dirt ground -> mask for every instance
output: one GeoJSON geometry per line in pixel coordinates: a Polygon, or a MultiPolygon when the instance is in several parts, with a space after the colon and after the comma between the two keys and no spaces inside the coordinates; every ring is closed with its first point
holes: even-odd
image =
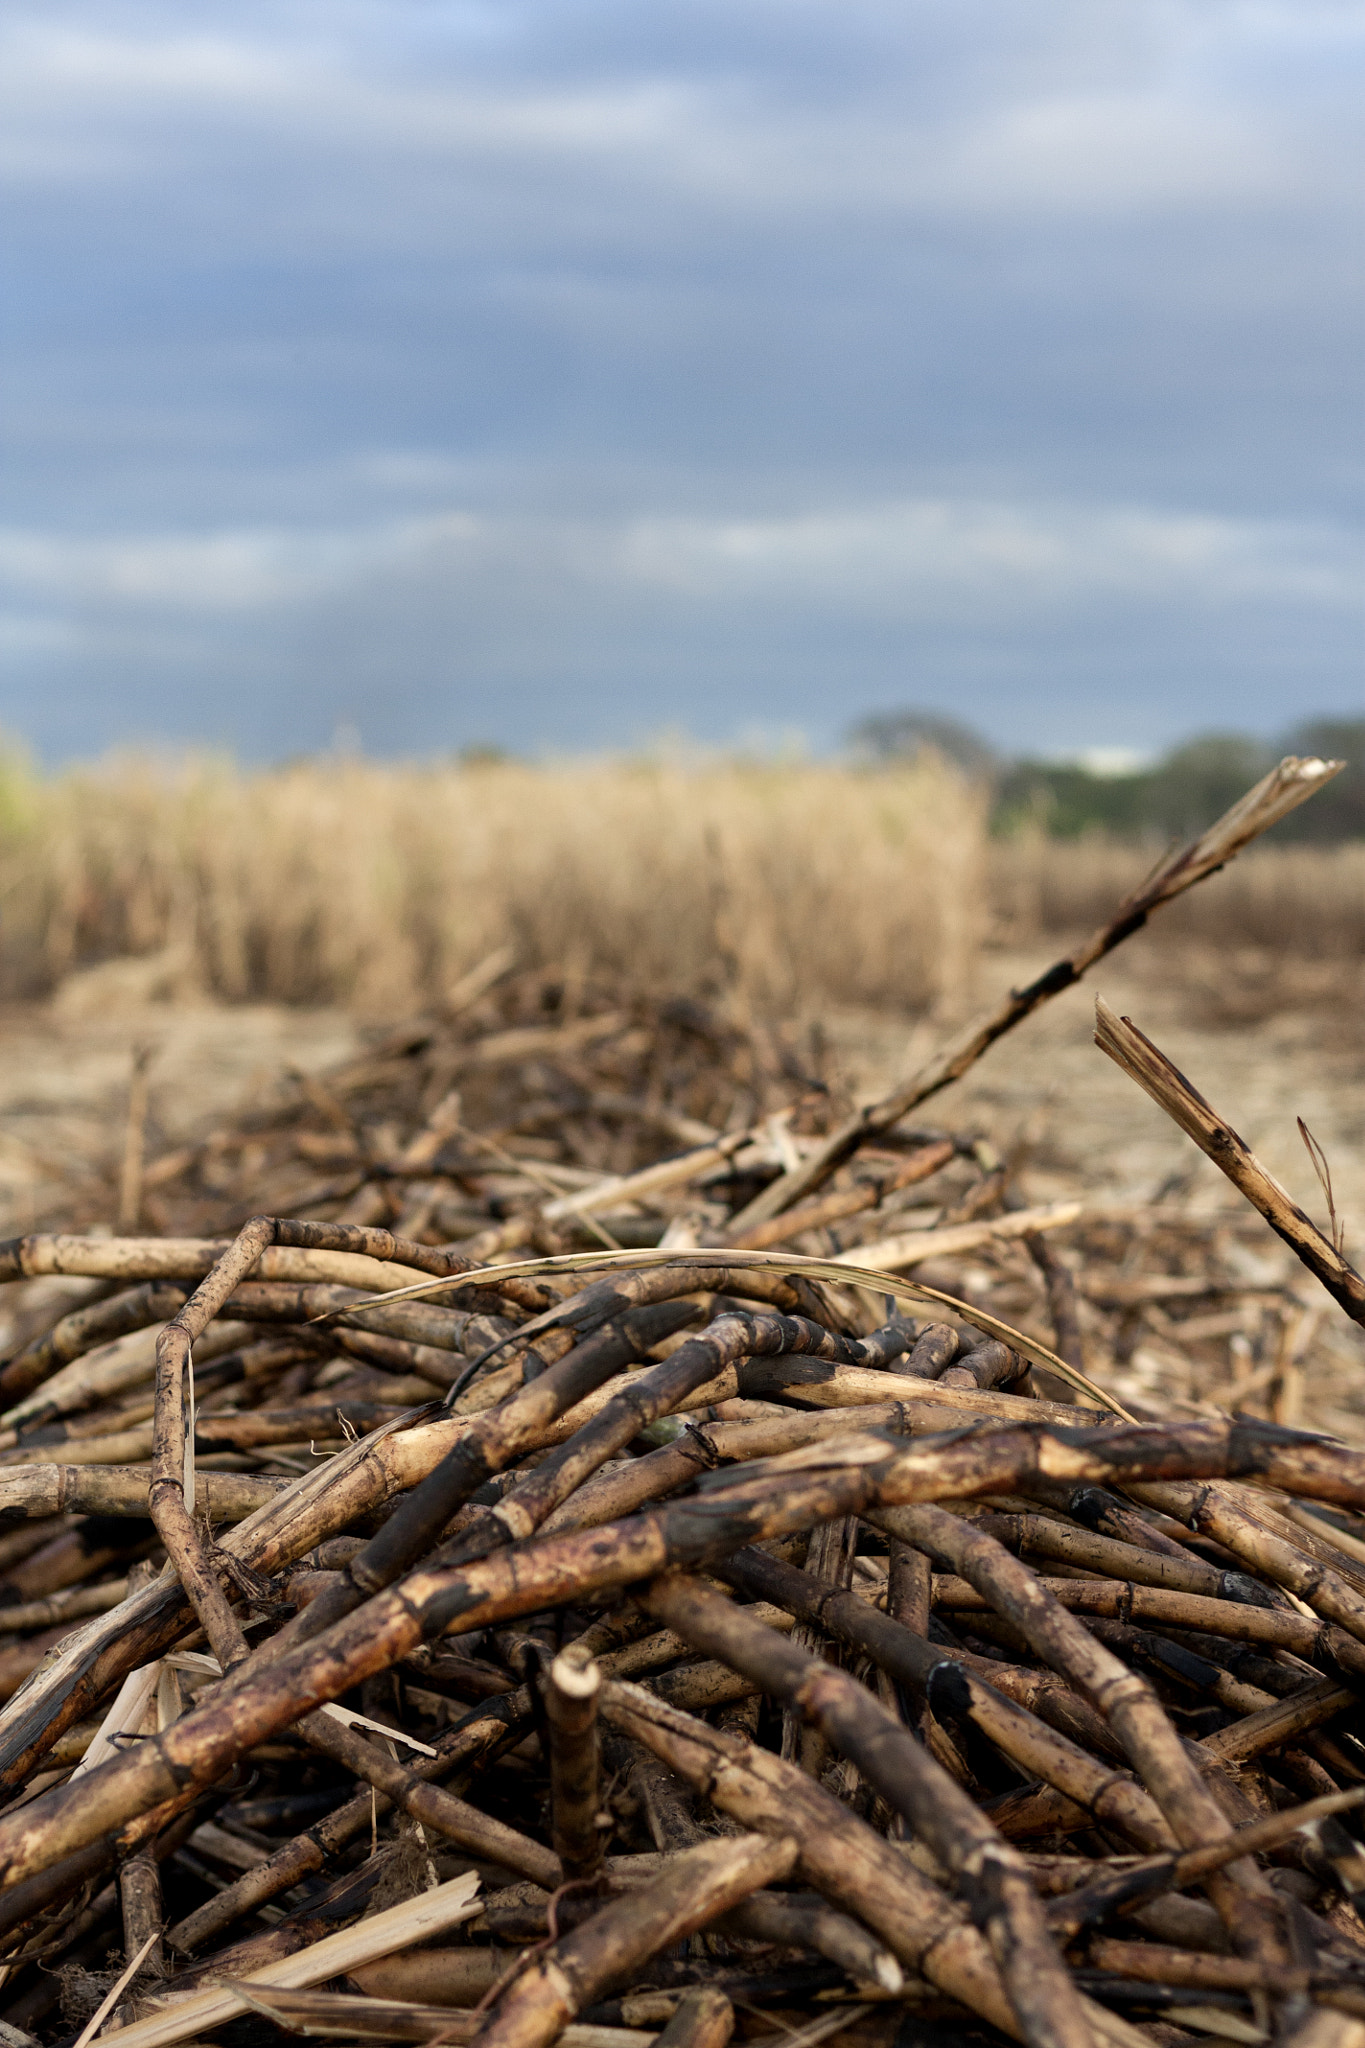
{"type": "MultiPolygon", "coordinates": [[[[1081,1196],[1088,1204],[1172,1202],[1236,1217],[1239,1239],[1270,1281],[1303,1280],[1289,1253],[1257,1222],[1211,1164],[1092,1043],[1095,993],[1145,1029],[1241,1133],[1309,1213],[1326,1223],[1326,1204],[1295,1125],[1301,1115],[1328,1155],[1348,1256],[1365,1257],[1365,1058],[1342,1024],[1342,1001],[1318,1000],[1250,1022],[1212,1021],[1197,975],[1164,970],[1160,954],[1135,947],[1041,1010],[989,1053],[968,1077],[923,1107],[923,1124],[978,1131],[1018,1164],[1020,1189],[1031,1202],[1081,1196]]],[[[114,1183],[124,1138],[133,1052],[151,1048],[148,1157],[205,1135],[248,1104],[261,1105],[296,1071],[319,1072],[354,1055],[366,1034],[344,1011],[154,1003],[109,975],[49,1004],[0,1014],[0,1236],[61,1224],[61,1189],[101,1165],[114,1183]]],[[[918,1021],[852,1010],[823,1018],[834,1060],[858,1096],[873,1097],[922,1064],[958,1019],[918,1021]]],[[[1309,1418],[1357,1437],[1365,1435],[1365,1336],[1332,1307],[1309,1371],[1309,1418]]],[[[1038,972],[1042,958],[996,953],[983,961],[974,1008],[1038,972]]],[[[1168,1374],[1139,1356],[1132,1377],[1113,1390],[1161,1401],[1176,1390],[1168,1374]]]]}
{"type": "Polygon", "coordinates": [[[59,1004],[0,1011],[0,1235],[19,1234],[49,1217],[62,1185],[119,1160],[124,1140],[133,1052],[140,1047],[150,1048],[148,1157],[205,1134],[240,1107],[267,1097],[292,1070],[322,1071],[353,1053],[361,1037],[354,1019],[337,1010],[111,1002],[67,1011],[59,1004]]]}
{"type": "MultiPolygon", "coordinates": [[[[1328,1154],[1339,1213],[1346,1221],[1348,1252],[1365,1253],[1365,1059],[1321,1003],[1282,1011],[1253,1023],[1211,1024],[1202,994],[1186,973],[1163,975],[1159,953],[1103,961],[1086,981],[1051,1001],[990,1051],[973,1071],[923,1108],[926,1120],[981,1127],[1003,1153],[1026,1152],[1029,1193],[1039,1200],[1075,1195],[1150,1201],[1159,1190],[1216,1206],[1228,1198],[1227,1182],[1151,1101],[1092,1042],[1095,995],[1144,1030],[1233,1125],[1309,1213],[1325,1221],[1325,1204],[1295,1122],[1301,1116],[1328,1154]]],[[[831,1030],[856,1088],[871,1095],[912,1071],[940,1045],[944,1026],[847,1014],[831,1020],[831,1030]]],[[[1044,963],[1038,956],[998,953],[986,957],[977,998],[984,1002],[1028,980],[1044,963]]]]}
{"type": "MultiPolygon", "coordinates": [[[[1090,980],[1055,999],[989,1052],[973,1072],[924,1107],[925,1122],[980,1128],[1002,1152],[1024,1155],[1030,1197],[1152,1200],[1159,1190],[1216,1206],[1228,1198],[1222,1177],[1091,1041],[1095,993],[1143,1027],[1231,1122],[1312,1215],[1326,1209],[1294,1121],[1301,1115],[1327,1152],[1349,1250],[1365,1254],[1365,1058],[1324,1022],[1322,1007],[1286,1010],[1254,1024],[1210,1025],[1184,977],[1162,977],[1159,958],[1130,955],[1105,962],[1090,980]]],[[[0,1233],[20,1232],[47,1210],[57,1186],[100,1160],[113,1164],[122,1146],[133,1048],[151,1047],[148,1156],[206,1133],[241,1107],[268,1097],[293,1070],[320,1072],[352,1055],[362,1041],[362,1026],[344,1011],[130,1002],[113,983],[81,991],[81,1000],[0,1011],[0,1233]]],[[[872,1096],[919,1067],[956,1020],[914,1021],[867,1012],[842,1012],[824,1019],[837,1061],[857,1094],[872,1096]]],[[[987,955],[974,999],[979,1005],[1039,970],[1038,956],[987,955]]]]}

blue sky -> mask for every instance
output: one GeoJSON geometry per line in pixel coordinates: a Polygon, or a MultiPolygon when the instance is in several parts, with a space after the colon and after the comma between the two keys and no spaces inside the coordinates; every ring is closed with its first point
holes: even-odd
{"type": "Polygon", "coordinates": [[[0,162],[7,278],[0,315],[5,443],[0,518],[0,723],[54,759],[147,739],[227,745],[255,760],[326,747],[341,728],[378,753],[496,742],[527,751],[636,746],[668,730],[718,744],[800,733],[820,752],[866,711],[910,703],[955,713],[1010,748],[1156,747],[1199,727],[1277,732],[1310,711],[1362,711],[1363,0],[696,0],[470,0],[202,0],[198,6],[13,0],[0,23],[0,162]]]}

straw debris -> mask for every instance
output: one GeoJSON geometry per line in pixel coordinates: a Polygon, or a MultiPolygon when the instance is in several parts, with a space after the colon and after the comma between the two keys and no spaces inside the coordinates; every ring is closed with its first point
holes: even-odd
{"type": "Polygon", "coordinates": [[[0,1245],[0,1280],[36,1305],[0,1368],[0,2035],[57,2045],[83,2023],[136,2048],[194,2040],[454,2040],[494,2048],[722,2048],[734,2036],[869,2048],[964,2037],[1047,2048],[1176,2048],[1204,2037],[1347,2048],[1365,2015],[1365,1752],[1357,1733],[1365,1663],[1365,1454],[1341,1435],[1301,1430],[1304,1364],[1334,1300],[1360,1320],[1360,1274],[1154,1045],[1100,1005],[1100,1043],[1223,1168],[1244,1203],[1210,1215],[1169,1200],[1135,1213],[1035,1204],[982,1135],[915,1120],[922,1104],[1051,996],[1327,779],[1332,764],[1288,762],[1046,974],[877,1105],[852,1105],[806,1046],[735,1009],[558,986],[495,952],[450,1002],[195,1148],[139,1164],[136,1205],[149,1233],[91,1234],[76,1189],[66,1227],[0,1245]]]}

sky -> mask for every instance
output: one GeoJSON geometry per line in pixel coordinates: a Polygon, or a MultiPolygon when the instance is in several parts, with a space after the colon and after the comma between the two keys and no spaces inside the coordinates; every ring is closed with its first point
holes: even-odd
{"type": "Polygon", "coordinates": [[[1365,0],[387,0],[11,1],[0,16],[0,726],[52,761],[145,742],[226,747],[259,762],[344,745],[397,756],[493,744],[530,754],[647,746],[670,734],[714,746],[835,748],[858,717],[905,705],[952,713],[1011,751],[1152,750],[1204,728],[1277,734],[1308,714],[1364,711],[1362,420],[1365,0]]]}

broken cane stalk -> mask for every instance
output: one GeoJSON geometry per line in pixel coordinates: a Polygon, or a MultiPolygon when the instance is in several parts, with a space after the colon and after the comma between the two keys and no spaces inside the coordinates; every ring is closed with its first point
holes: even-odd
{"type": "Polygon", "coordinates": [[[1226,1175],[1347,1313],[1359,1324],[1365,1325],[1365,1279],[1320,1230],[1192,1084],[1127,1017],[1118,1017],[1101,998],[1097,998],[1095,1041],[1147,1093],[1226,1175]]]}
{"type": "Polygon", "coordinates": [[[731,1221],[731,1229],[740,1233],[768,1220],[818,1188],[865,1140],[887,1130],[932,1095],[965,1073],[994,1043],[1046,1001],[1074,984],[1097,962],[1143,925],[1155,911],[1222,867],[1252,841],[1311,796],[1345,765],[1341,762],[1288,756],[1199,838],[1169,858],[1118,906],[1112,917],[1081,946],[968,1026],[942,1053],[896,1091],[854,1114],[798,1165],[778,1178],[731,1221]]]}
{"type": "Polygon", "coordinates": [[[600,1796],[597,1703],[601,1680],[597,1665],[592,1656],[570,1646],[553,1659],[545,1675],[543,1695],[549,1732],[553,1846],[567,1881],[588,1882],[599,1877],[603,1860],[603,1841],[599,1821],[600,1796]]]}
{"type": "Polygon", "coordinates": [[[952,1876],[989,1941],[1022,2031],[1032,2048],[1088,2048],[1092,2035],[1070,1978],[1047,1933],[1041,1906],[1021,1857],[1002,1840],[977,1807],[925,1749],[874,1696],[847,1676],[750,1618],[749,1613],[697,1581],[671,1575],[655,1582],[647,1595],[649,1609],[694,1644],[742,1670],[816,1724],[898,1810],[952,1876]]]}

